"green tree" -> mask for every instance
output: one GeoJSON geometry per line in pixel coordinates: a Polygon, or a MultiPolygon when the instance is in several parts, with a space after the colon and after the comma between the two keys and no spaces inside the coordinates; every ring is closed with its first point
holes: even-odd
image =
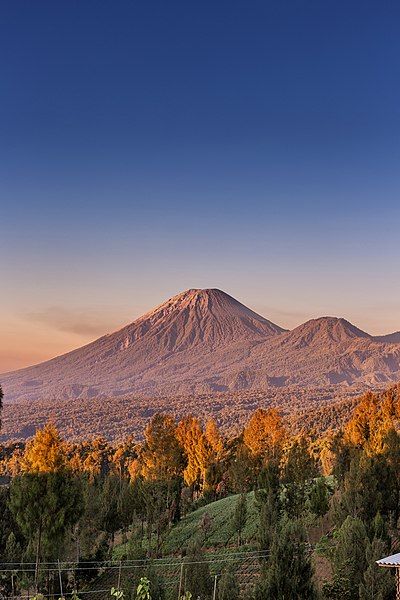
{"type": "Polygon", "coordinates": [[[305,544],[305,535],[303,527],[297,522],[287,520],[276,533],[271,547],[270,556],[263,568],[263,572],[255,591],[255,600],[315,600],[317,596],[313,581],[313,571],[308,550],[305,544]]]}
{"type": "Polygon", "coordinates": [[[226,569],[222,574],[219,581],[218,586],[218,600],[239,600],[239,587],[235,573],[234,569],[226,569]]]}
{"type": "Polygon", "coordinates": [[[101,521],[102,529],[104,529],[110,537],[111,541],[110,548],[110,553],[112,553],[115,533],[122,527],[122,519],[120,507],[121,487],[119,478],[113,475],[107,475],[102,486],[101,503],[101,521]]]}
{"type": "Polygon", "coordinates": [[[374,456],[362,452],[355,455],[351,461],[350,468],[343,481],[340,508],[337,515],[339,523],[343,522],[345,516],[350,515],[363,521],[368,525],[379,511],[384,516],[397,510],[398,494],[396,478],[389,464],[384,455],[374,456]]]}
{"type": "Polygon", "coordinates": [[[201,600],[207,600],[211,597],[213,585],[208,563],[205,560],[205,554],[199,543],[195,543],[189,548],[185,568],[185,580],[184,589],[192,594],[193,598],[198,598],[201,600]]]}
{"type": "Polygon", "coordinates": [[[257,480],[257,475],[261,465],[261,458],[254,456],[249,448],[240,440],[235,440],[230,449],[230,456],[228,473],[228,477],[231,490],[237,493],[247,492],[254,488],[257,480]]]}
{"type": "Polygon", "coordinates": [[[385,569],[377,566],[376,561],[389,553],[390,548],[385,540],[378,538],[374,538],[371,543],[367,543],[366,554],[366,560],[367,568],[364,573],[359,589],[359,600],[391,600],[394,596],[394,578],[390,569],[385,569]]]}
{"type": "Polygon", "coordinates": [[[309,498],[309,504],[311,512],[320,517],[324,516],[327,512],[329,508],[329,489],[326,483],[324,478],[320,477],[315,482],[312,487],[310,491],[309,498]]]}
{"type": "Polygon", "coordinates": [[[255,491],[255,496],[256,504],[259,510],[260,516],[259,539],[260,550],[267,552],[269,551],[281,518],[282,506],[281,508],[280,489],[279,466],[276,462],[271,461],[262,472],[259,479],[259,484],[261,489],[255,491]]]}
{"type": "Polygon", "coordinates": [[[303,436],[293,441],[287,453],[283,471],[283,481],[285,485],[285,509],[288,515],[296,518],[301,514],[304,508],[306,493],[306,488],[309,483],[317,474],[316,464],[314,459],[310,454],[307,439],[303,436]]]}
{"type": "Polygon", "coordinates": [[[43,559],[59,558],[66,532],[78,521],[83,507],[81,488],[79,481],[67,473],[61,472],[55,473],[28,473],[14,479],[11,486],[10,495],[10,507],[15,519],[28,543],[31,548],[35,544],[36,567],[35,572],[36,588],[38,584],[38,570],[39,562],[43,559]]]}
{"type": "Polygon", "coordinates": [[[233,516],[233,529],[237,536],[237,542],[239,548],[242,544],[242,532],[245,527],[247,519],[247,493],[243,493],[239,495],[236,503],[233,516]]]}
{"type": "Polygon", "coordinates": [[[362,521],[349,515],[337,533],[336,546],[333,558],[334,580],[341,583],[345,597],[351,600],[358,600],[359,588],[363,580],[363,575],[366,568],[366,551],[368,540],[365,527],[362,521]]]}

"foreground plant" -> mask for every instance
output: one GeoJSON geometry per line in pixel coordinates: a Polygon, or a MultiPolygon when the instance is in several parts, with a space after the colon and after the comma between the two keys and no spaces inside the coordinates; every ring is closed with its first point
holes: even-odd
{"type": "Polygon", "coordinates": [[[137,600],[151,600],[150,591],[150,582],[148,578],[144,577],[142,577],[139,582],[138,587],[137,585],[136,596],[137,600]]]}
{"type": "Polygon", "coordinates": [[[123,600],[124,598],[124,593],[122,589],[120,589],[112,587],[110,593],[112,597],[113,595],[116,599],[117,600],[123,600]]]}

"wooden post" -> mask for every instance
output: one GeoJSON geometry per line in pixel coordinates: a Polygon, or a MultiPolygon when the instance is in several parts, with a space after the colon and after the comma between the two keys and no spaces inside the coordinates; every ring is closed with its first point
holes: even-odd
{"type": "Polygon", "coordinates": [[[184,564],[182,561],[180,571],[180,576],[178,594],[178,600],[182,599],[181,598],[182,587],[183,579],[183,572],[184,564]]]}
{"type": "Polygon", "coordinates": [[[396,568],[396,600],[400,600],[400,567],[396,568]]]}
{"type": "Polygon", "coordinates": [[[61,598],[63,598],[63,590],[62,581],[62,577],[60,561],[58,558],[58,564],[59,578],[60,590],[61,598]]]}
{"type": "Polygon", "coordinates": [[[119,562],[118,580],[118,584],[117,587],[118,591],[120,591],[121,579],[122,561],[121,559],[119,562]]]}
{"type": "Polygon", "coordinates": [[[213,596],[213,600],[216,600],[217,586],[217,580],[218,576],[217,573],[214,577],[214,583],[213,596]]]}

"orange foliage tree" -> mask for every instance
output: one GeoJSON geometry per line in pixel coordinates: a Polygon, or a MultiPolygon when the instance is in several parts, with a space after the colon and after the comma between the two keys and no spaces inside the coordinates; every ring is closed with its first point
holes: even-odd
{"type": "Polygon", "coordinates": [[[26,472],[35,473],[53,473],[61,471],[67,465],[67,456],[66,445],[62,440],[56,427],[52,424],[48,422],[43,429],[37,431],[33,439],[27,445],[22,460],[22,470],[26,472]]]}
{"type": "Polygon", "coordinates": [[[282,419],[278,412],[274,409],[265,410],[260,408],[256,410],[248,422],[243,433],[243,440],[254,456],[266,459],[279,457],[282,451],[283,446],[287,437],[287,431],[282,419]]]}
{"type": "Polygon", "coordinates": [[[204,484],[206,470],[212,459],[212,451],[203,432],[199,419],[193,416],[189,416],[182,419],[179,423],[176,431],[177,437],[186,457],[186,466],[183,473],[186,485],[191,486],[200,490],[204,484]]]}
{"type": "Polygon", "coordinates": [[[381,453],[384,449],[385,439],[389,431],[395,427],[397,392],[397,388],[392,388],[383,394],[376,394],[369,392],[364,395],[355,410],[351,419],[347,424],[345,428],[345,441],[355,446],[363,447],[368,453],[373,454],[381,453]]]}
{"type": "Polygon", "coordinates": [[[141,467],[141,473],[146,479],[153,480],[167,480],[181,475],[184,468],[184,458],[182,450],[177,437],[177,427],[174,419],[171,415],[156,414],[147,426],[144,433],[145,441],[141,449],[139,458],[141,467]]]}

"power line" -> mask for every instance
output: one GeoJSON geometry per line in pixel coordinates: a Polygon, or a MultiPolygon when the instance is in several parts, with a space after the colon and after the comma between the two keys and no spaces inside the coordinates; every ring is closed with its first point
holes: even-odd
{"type": "MultiPolygon", "coordinates": [[[[125,568],[130,566],[134,566],[138,563],[146,564],[150,562],[153,564],[158,563],[162,563],[167,560],[171,561],[172,557],[150,558],[129,560],[101,561],[72,561],[40,562],[40,567],[48,567],[48,571],[57,570],[58,572],[60,566],[62,570],[73,570],[95,569],[97,570],[102,568],[113,569],[125,568]],[[79,566],[81,565],[94,565],[92,566],[79,566]]],[[[247,557],[252,556],[257,557],[266,553],[260,550],[243,551],[212,553],[208,553],[207,556],[216,558],[229,556],[230,557],[247,557]]],[[[36,567],[36,562],[0,562],[0,571],[17,570],[29,571],[30,569],[24,567],[36,567]],[[4,569],[3,566],[10,567],[14,566],[20,569],[4,569]]],[[[185,557],[175,557],[173,560],[180,564],[182,561],[186,562],[185,557]]]]}
{"type": "MultiPolygon", "coordinates": [[[[87,561],[86,564],[93,565],[80,568],[76,562],[60,562],[59,564],[54,562],[42,563],[39,566],[41,573],[56,573],[85,570],[88,571],[101,571],[99,577],[106,575],[108,571],[123,570],[135,570],[149,565],[160,568],[174,568],[174,573],[170,572],[170,577],[178,576],[179,572],[177,567],[185,568],[197,565],[207,564],[211,566],[215,565],[219,566],[223,563],[235,563],[244,564],[247,562],[255,562],[268,557],[271,554],[267,551],[255,550],[253,551],[240,551],[229,553],[212,553],[202,560],[191,560],[186,557],[177,557],[173,559],[170,557],[152,559],[150,558],[146,559],[119,561],[87,561]]],[[[10,565],[14,565],[20,567],[16,569],[6,568],[0,568],[0,573],[11,573],[18,576],[18,572],[23,573],[34,573],[36,569],[32,568],[27,569],[26,566],[32,567],[36,563],[0,563],[1,566],[10,565]]],[[[110,594],[110,588],[100,589],[84,589],[79,591],[75,590],[64,594],[63,598],[72,597],[75,593],[79,596],[90,594],[110,594]]],[[[21,595],[15,594],[14,598],[21,600],[32,600],[32,595],[21,595]]],[[[60,593],[47,593],[42,595],[49,599],[60,598],[60,593]]],[[[173,581],[166,582],[168,587],[174,585],[173,581]]],[[[249,572],[245,575],[250,577],[249,572]]]]}

